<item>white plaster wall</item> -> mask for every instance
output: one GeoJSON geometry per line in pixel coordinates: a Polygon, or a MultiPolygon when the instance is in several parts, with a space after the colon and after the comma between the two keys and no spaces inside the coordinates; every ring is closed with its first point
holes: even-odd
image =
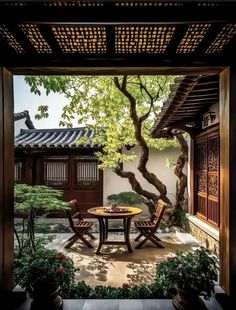
{"type": "Polygon", "coordinates": [[[190,188],[190,160],[191,156],[193,156],[193,154],[191,154],[190,150],[191,142],[191,138],[189,134],[187,138],[186,141],[187,139],[188,149],[188,160],[186,164],[187,176],[187,189],[185,193],[188,200],[188,211],[190,207],[191,194],[194,195],[194,193],[191,193],[190,188]]]}
{"type": "MultiPolygon", "coordinates": [[[[166,166],[166,158],[176,160],[179,154],[179,148],[172,148],[165,150],[161,151],[153,149],[150,150],[150,158],[147,167],[150,171],[157,175],[157,176],[167,187],[168,194],[168,198],[173,202],[175,200],[174,196],[177,177],[173,174],[174,167],[170,167],[170,168],[166,166]]],[[[114,194],[125,191],[132,191],[131,186],[127,180],[118,176],[109,169],[104,169],[104,184],[103,191],[104,203],[106,203],[106,197],[111,194],[114,194]]],[[[136,168],[137,166],[138,160],[137,158],[132,162],[124,163],[124,170],[127,170],[135,172],[138,180],[141,184],[145,190],[151,191],[158,194],[157,190],[143,178],[136,168]]],[[[139,154],[140,150],[137,146],[133,150],[139,154]]]]}
{"type": "Polygon", "coordinates": [[[26,118],[22,118],[24,119],[20,119],[14,122],[14,134],[15,136],[19,134],[21,129],[28,129],[27,125],[25,124],[26,118]]]}

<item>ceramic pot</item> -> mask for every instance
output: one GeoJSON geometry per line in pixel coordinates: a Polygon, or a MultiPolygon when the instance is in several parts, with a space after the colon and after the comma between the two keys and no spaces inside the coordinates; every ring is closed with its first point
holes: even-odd
{"type": "Polygon", "coordinates": [[[32,290],[30,294],[30,296],[32,299],[31,306],[30,310],[57,310],[62,309],[63,304],[63,300],[59,294],[60,290],[60,287],[38,287],[36,288],[32,288],[32,290]]]}
{"type": "Polygon", "coordinates": [[[177,293],[174,297],[172,301],[174,308],[178,310],[205,310],[207,309],[204,302],[203,301],[197,293],[193,291],[186,291],[179,289],[177,289],[177,293]]]}

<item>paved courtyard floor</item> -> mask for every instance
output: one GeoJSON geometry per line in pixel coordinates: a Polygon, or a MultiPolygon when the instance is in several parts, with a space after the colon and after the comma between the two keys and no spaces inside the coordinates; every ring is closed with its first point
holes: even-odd
{"type": "MultiPolygon", "coordinates": [[[[162,260],[166,260],[168,256],[173,256],[177,250],[186,251],[190,251],[199,246],[198,242],[190,235],[186,233],[177,232],[175,233],[165,233],[157,234],[164,248],[162,249],[156,247],[149,241],[144,245],[142,249],[135,249],[136,242],[134,240],[137,235],[136,233],[131,233],[130,237],[133,253],[129,253],[125,245],[103,245],[101,252],[101,254],[97,255],[95,253],[98,243],[98,233],[93,233],[97,240],[90,241],[94,248],[91,249],[84,245],[81,241],[77,241],[70,249],[64,249],[67,239],[73,234],[69,233],[64,233],[54,234],[54,239],[48,246],[51,248],[55,248],[61,251],[73,259],[75,266],[80,268],[76,275],[76,281],[84,281],[91,286],[104,285],[118,287],[125,283],[132,285],[151,282],[153,281],[155,274],[155,263],[156,263],[162,260]]],[[[109,234],[109,239],[114,240],[122,240],[123,235],[117,233],[109,234]]]]}

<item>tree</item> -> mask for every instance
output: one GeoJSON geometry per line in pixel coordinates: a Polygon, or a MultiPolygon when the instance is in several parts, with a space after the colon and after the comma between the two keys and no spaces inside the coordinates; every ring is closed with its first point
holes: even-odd
{"type": "MultiPolygon", "coordinates": [[[[170,147],[180,145],[182,150],[181,154],[178,160],[179,164],[176,173],[179,179],[176,196],[178,201],[174,207],[179,207],[182,201],[182,197],[186,186],[182,169],[186,161],[185,146],[185,140],[180,133],[176,139],[169,140],[165,139],[153,139],[150,135],[156,117],[160,110],[160,105],[166,98],[168,94],[170,85],[173,83],[173,76],[79,76],[43,76],[39,77],[26,77],[26,81],[30,86],[32,92],[40,95],[40,86],[45,87],[47,95],[51,92],[58,92],[63,93],[70,103],[63,108],[62,120],[59,125],[72,127],[71,120],[77,117],[79,124],[83,124],[96,130],[96,136],[93,141],[103,145],[102,151],[96,153],[101,163],[100,168],[104,168],[109,167],[118,175],[123,178],[127,178],[133,190],[140,195],[144,197],[146,203],[149,207],[153,207],[159,198],[171,204],[167,196],[167,190],[165,185],[155,174],[148,170],[147,165],[149,158],[149,151],[150,147],[161,150],[170,147]],[[134,172],[130,171],[125,171],[120,164],[134,159],[135,155],[132,149],[128,152],[123,152],[124,149],[128,149],[137,144],[140,146],[141,152],[137,168],[142,175],[154,188],[153,192],[145,190],[138,181],[134,172]]],[[[48,107],[44,105],[39,107],[39,113],[36,118],[48,117],[48,107]]],[[[173,218],[175,214],[172,209],[171,217],[173,218]]],[[[81,139],[79,143],[86,142],[81,139]]]]}
{"type": "Polygon", "coordinates": [[[39,212],[45,214],[51,211],[64,211],[70,208],[68,203],[61,200],[60,199],[64,193],[60,190],[54,189],[46,186],[40,185],[36,185],[32,186],[24,184],[16,184],[14,190],[14,197],[15,201],[14,204],[16,212],[23,215],[23,224],[22,237],[20,238],[16,229],[14,229],[15,234],[18,242],[19,252],[19,257],[23,251],[26,247],[29,251],[35,251],[36,248],[35,243],[35,230],[34,225],[36,216],[39,212]]]}

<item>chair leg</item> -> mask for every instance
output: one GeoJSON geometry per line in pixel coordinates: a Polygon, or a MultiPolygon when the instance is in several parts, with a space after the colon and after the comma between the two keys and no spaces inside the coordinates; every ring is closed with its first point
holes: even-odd
{"type": "Polygon", "coordinates": [[[75,239],[73,238],[77,235],[75,234],[73,235],[69,238],[68,239],[67,241],[69,241],[73,239],[75,239]]]}
{"type": "Polygon", "coordinates": [[[87,232],[87,235],[92,239],[97,239],[91,234],[93,233],[87,232]]]}
{"type": "Polygon", "coordinates": [[[165,248],[157,241],[160,241],[160,239],[156,236],[153,234],[151,234],[144,232],[141,233],[146,237],[134,248],[138,249],[142,249],[140,248],[149,240],[155,244],[158,248],[165,248]]]}
{"type": "Polygon", "coordinates": [[[73,239],[72,237],[69,239],[67,239],[71,241],[64,247],[67,249],[68,249],[79,239],[81,239],[85,245],[86,244],[89,248],[93,248],[93,247],[83,236],[83,234],[87,233],[85,232],[82,234],[78,232],[77,231],[76,235],[73,236],[73,239]]]}
{"type": "Polygon", "coordinates": [[[141,248],[150,238],[150,236],[145,236],[145,238],[134,248],[138,249],[142,249],[141,248]]]}
{"type": "Polygon", "coordinates": [[[72,237],[67,240],[67,241],[71,241],[65,246],[65,249],[69,249],[79,238],[77,235],[73,235],[72,237]]]}
{"type": "Polygon", "coordinates": [[[134,240],[134,241],[138,241],[142,236],[142,233],[140,233],[134,240]]]}
{"type": "Polygon", "coordinates": [[[152,237],[154,236],[151,236],[150,241],[154,243],[158,248],[164,248],[160,243],[155,240],[156,239],[152,237]]]}
{"type": "Polygon", "coordinates": [[[154,233],[152,236],[155,240],[160,241],[162,240],[160,239],[159,239],[154,233]]]}

